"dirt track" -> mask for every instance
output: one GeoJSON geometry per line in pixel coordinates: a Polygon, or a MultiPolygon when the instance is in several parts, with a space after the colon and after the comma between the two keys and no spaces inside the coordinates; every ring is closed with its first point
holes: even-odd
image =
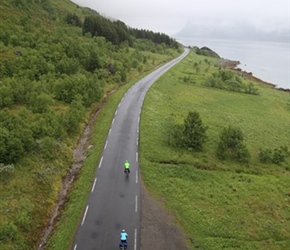
{"type": "Polygon", "coordinates": [[[177,249],[184,250],[191,249],[186,246],[187,239],[178,226],[175,220],[164,208],[161,202],[159,202],[153,198],[147,190],[143,183],[141,181],[141,246],[141,250],[153,249],[164,250],[175,250],[177,249]]]}

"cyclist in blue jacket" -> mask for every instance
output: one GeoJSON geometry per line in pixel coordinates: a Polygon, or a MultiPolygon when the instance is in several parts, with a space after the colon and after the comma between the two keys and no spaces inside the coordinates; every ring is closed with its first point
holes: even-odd
{"type": "Polygon", "coordinates": [[[124,229],[123,229],[120,235],[121,241],[122,242],[127,243],[127,239],[128,235],[124,229]]]}

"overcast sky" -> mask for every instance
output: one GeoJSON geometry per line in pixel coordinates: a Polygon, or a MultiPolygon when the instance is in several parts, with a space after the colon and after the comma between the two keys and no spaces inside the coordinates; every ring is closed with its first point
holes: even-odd
{"type": "Polygon", "coordinates": [[[191,23],[209,26],[218,24],[226,26],[234,22],[240,23],[244,22],[259,28],[268,30],[285,29],[290,30],[290,0],[72,0],[72,2],[84,7],[89,7],[104,16],[111,17],[122,21],[133,28],[145,29],[172,35],[180,31],[187,23],[191,23]]]}

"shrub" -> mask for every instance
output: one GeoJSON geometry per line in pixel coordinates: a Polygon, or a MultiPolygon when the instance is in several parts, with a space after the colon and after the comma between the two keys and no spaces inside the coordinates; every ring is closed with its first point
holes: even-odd
{"type": "Polygon", "coordinates": [[[286,158],[289,154],[288,147],[284,145],[277,148],[272,149],[274,150],[268,149],[260,149],[259,154],[259,158],[262,163],[271,163],[280,164],[285,161],[286,158]]]}
{"type": "Polygon", "coordinates": [[[214,75],[212,76],[207,77],[204,83],[205,86],[216,88],[222,89],[224,88],[223,83],[221,80],[214,75]]]}
{"type": "Polygon", "coordinates": [[[248,162],[250,157],[249,151],[247,149],[243,142],[244,137],[242,131],[238,128],[234,128],[236,127],[229,126],[228,128],[224,128],[220,136],[220,141],[218,145],[217,151],[217,155],[219,159],[223,160],[227,159],[234,160],[240,162],[248,162]]]}
{"type": "Polygon", "coordinates": [[[270,149],[260,149],[259,152],[259,158],[262,163],[268,163],[272,162],[272,150],[270,149]]]}
{"type": "Polygon", "coordinates": [[[259,93],[258,89],[254,87],[253,83],[249,83],[246,87],[245,89],[245,93],[250,94],[259,95],[259,93]]]}

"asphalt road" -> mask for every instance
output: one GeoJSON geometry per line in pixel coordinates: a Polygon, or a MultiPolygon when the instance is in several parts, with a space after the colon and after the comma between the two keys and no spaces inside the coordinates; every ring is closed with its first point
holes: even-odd
{"type": "Polygon", "coordinates": [[[99,164],[96,169],[94,183],[93,181],[90,195],[72,245],[72,250],[112,250],[119,249],[120,235],[121,230],[125,229],[129,235],[128,240],[128,250],[135,250],[140,249],[140,195],[138,153],[139,125],[142,104],[147,91],[154,82],[164,73],[181,60],[188,54],[189,50],[185,48],[185,52],[179,57],[164,65],[142,79],[135,84],[127,91],[119,104],[112,121],[111,125],[99,164]],[[131,174],[127,179],[123,171],[123,165],[126,159],[131,163],[131,174]]]}

